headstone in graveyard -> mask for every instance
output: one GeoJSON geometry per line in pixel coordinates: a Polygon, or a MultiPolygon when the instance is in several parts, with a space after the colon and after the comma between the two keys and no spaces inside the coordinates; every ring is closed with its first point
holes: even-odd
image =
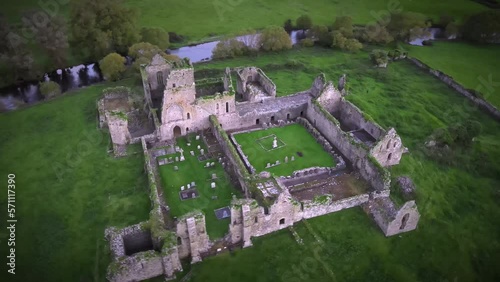
{"type": "Polygon", "coordinates": [[[178,171],[178,169],[179,171],[178,166],[174,166],[174,171],[178,171]]]}
{"type": "Polygon", "coordinates": [[[216,183],[215,182],[211,182],[211,188],[216,188],[216,183]]]}

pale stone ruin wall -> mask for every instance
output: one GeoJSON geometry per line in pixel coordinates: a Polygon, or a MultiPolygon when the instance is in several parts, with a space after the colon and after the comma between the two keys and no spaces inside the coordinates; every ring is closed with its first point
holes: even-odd
{"type": "Polygon", "coordinates": [[[303,201],[303,218],[308,219],[324,215],[346,209],[354,207],[359,206],[369,201],[369,194],[365,193],[367,194],[362,194],[351,197],[346,198],[335,201],[333,201],[331,196],[325,195],[326,198],[324,202],[320,202],[308,200],[303,201]]]}
{"type": "Polygon", "coordinates": [[[202,212],[195,212],[184,216],[177,221],[176,230],[178,245],[178,250],[180,258],[186,258],[190,256],[192,260],[191,263],[195,263],[202,260],[201,254],[207,252],[209,249],[211,244],[206,230],[205,217],[202,212]]]}
{"type": "Polygon", "coordinates": [[[243,97],[246,101],[255,102],[259,102],[264,99],[272,98],[276,98],[276,86],[264,73],[261,69],[254,67],[236,68],[237,80],[237,93],[243,97]],[[260,86],[266,93],[259,93],[255,92],[252,88],[251,83],[254,83],[260,86]]]}
{"type": "Polygon", "coordinates": [[[403,153],[405,153],[409,150],[403,146],[402,141],[398,134],[396,132],[394,128],[391,128],[379,141],[374,147],[370,149],[370,155],[374,157],[382,166],[386,167],[395,165],[399,164],[403,153]]]}
{"type": "Polygon", "coordinates": [[[343,98],[339,102],[338,111],[339,117],[340,115],[340,120],[348,126],[352,128],[358,129],[362,129],[369,133],[373,138],[378,139],[385,134],[385,130],[375,123],[366,119],[362,111],[354,105],[348,101],[343,98]]]}
{"type": "Polygon", "coordinates": [[[467,89],[457,82],[451,77],[437,70],[432,69],[432,68],[421,61],[415,58],[408,58],[408,60],[414,64],[422,69],[427,71],[439,79],[453,89],[468,99],[482,110],[489,114],[497,120],[500,120],[500,110],[485,100],[481,97],[477,95],[471,90],[467,89]]]}
{"type": "Polygon", "coordinates": [[[371,216],[383,232],[385,236],[391,236],[416,229],[420,216],[415,201],[409,201],[402,205],[399,209],[395,207],[395,205],[387,196],[382,198],[378,198],[370,201],[364,205],[364,210],[371,215],[371,216]]]}

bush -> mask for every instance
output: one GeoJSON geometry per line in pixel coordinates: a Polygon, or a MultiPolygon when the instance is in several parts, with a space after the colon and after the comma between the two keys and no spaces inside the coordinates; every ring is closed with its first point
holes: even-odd
{"type": "Polygon", "coordinates": [[[401,13],[397,13],[391,14],[391,19],[387,26],[387,29],[389,32],[395,39],[407,42],[411,40],[428,34],[427,27],[429,26],[425,16],[421,14],[417,13],[409,12],[403,12],[401,13]]]}
{"type": "Polygon", "coordinates": [[[286,61],[285,66],[289,69],[301,69],[305,67],[304,64],[296,60],[291,59],[286,61]]]}
{"type": "Polygon", "coordinates": [[[364,28],[363,29],[361,35],[361,40],[368,43],[383,44],[387,44],[393,41],[394,39],[390,34],[385,26],[383,26],[379,24],[374,24],[376,25],[368,25],[364,28]]]}
{"type": "Polygon", "coordinates": [[[166,31],[161,28],[151,28],[145,27],[141,29],[141,34],[142,40],[143,42],[147,42],[157,46],[162,50],[166,50],[169,46],[170,44],[169,39],[169,35],[166,31]]]}
{"type": "Polygon", "coordinates": [[[445,33],[447,38],[453,38],[457,37],[459,32],[459,28],[458,25],[452,22],[451,22],[446,26],[445,33]]]}
{"type": "Polygon", "coordinates": [[[300,41],[300,45],[303,47],[310,47],[314,46],[314,42],[313,40],[309,38],[305,38],[300,41]]]}
{"type": "Polygon", "coordinates": [[[287,33],[291,33],[294,27],[293,26],[291,19],[287,19],[284,24],[284,29],[287,33]]]}
{"type": "Polygon", "coordinates": [[[355,52],[359,51],[363,46],[357,39],[351,38],[347,38],[339,31],[334,31],[333,34],[333,39],[332,48],[336,47],[346,51],[355,52]]]}
{"type": "Polygon", "coordinates": [[[156,54],[160,54],[163,52],[159,47],[148,42],[141,42],[133,45],[129,47],[128,51],[128,55],[135,59],[137,59],[141,57],[145,57],[149,59],[150,61],[156,54]]]}
{"type": "Polygon", "coordinates": [[[183,36],[178,34],[174,32],[168,32],[169,40],[170,42],[175,43],[179,43],[183,41],[184,41],[184,37],[183,36]]]}
{"type": "Polygon", "coordinates": [[[296,27],[297,29],[306,30],[311,28],[312,26],[312,22],[311,18],[307,15],[303,15],[298,18],[297,17],[296,23],[296,27]]]}
{"type": "Polygon", "coordinates": [[[262,33],[260,37],[259,44],[264,51],[278,51],[290,49],[292,48],[292,43],[290,38],[288,34],[282,27],[276,26],[270,26],[265,28],[262,33]]]}
{"type": "Polygon", "coordinates": [[[212,57],[215,59],[233,58],[239,56],[243,55],[246,53],[246,49],[247,49],[245,44],[234,38],[231,39],[221,40],[212,51],[212,57]]]}
{"type": "Polygon", "coordinates": [[[370,54],[370,58],[373,63],[378,66],[380,66],[388,63],[389,58],[388,56],[388,52],[387,52],[384,50],[374,49],[370,54]]]}
{"type": "Polygon", "coordinates": [[[500,40],[500,10],[488,10],[470,17],[464,24],[462,29],[462,33],[464,38],[470,41],[483,43],[487,43],[496,42],[500,40]]]}
{"type": "Polygon", "coordinates": [[[99,62],[99,66],[105,79],[113,81],[119,80],[126,69],[125,65],[126,59],[120,55],[116,53],[110,53],[99,62]]]}
{"type": "Polygon", "coordinates": [[[343,16],[341,17],[337,17],[333,25],[333,30],[336,31],[340,32],[344,37],[348,38],[352,38],[354,34],[353,29],[352,18],[348,16],[343,16]]]}
{"type": "Polygon", "coordinates": [[[312,27],[312,28],[308,33],[308,37],[313,39],[313,41],[316,40],[319,45],[326,47],[331,47],[333,38],[329,31],[327,26],[319,25],[317,25],[312,27]]]}
{"type": "Polygon", "coordinates": [[[61,94],[61,90],[60,85],[55,82],[51,81],[47,81],[39,84],[41,94],[46,98],[51,98],[57,96],[58,96],[61,94]]]}

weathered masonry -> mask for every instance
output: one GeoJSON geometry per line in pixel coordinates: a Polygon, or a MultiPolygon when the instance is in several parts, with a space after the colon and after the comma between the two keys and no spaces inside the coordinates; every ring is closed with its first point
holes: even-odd
{"type": "Polygon", "coordinates": [[[98,103],[100,126],[109,128],[116,155],[123,155],[127,144],[141,142],[144,154],[152,207],[149,221],[121,229],[107,228],[106,237],[110,243],[113,262],[109,265],[107,278],[111,281],[136,281],[162,275],[167,279],[174,279],[176,272],[182,270],[181,259],[190,259],[193,264],[219,252],[221,244],[230,248],[252,246],[252,237],[262,236],[290,226],[299,221],[358,206],[370,215],[387,237],[416,229],[419,219],[419,212],[412,196],[414,187],[409,177],[402,179],[400,185],[392,185],[393,189],[402,189],[397,194],[404,194],[403,203],[397,204],[391,195],[391,176],[387,167],[399,164],[403,154],[408,151],[394,128],[386,129],[381,127],[354,105],[345,99],[345,75],[340,81],[341,87],[336,87],[322,75],[318,76],[308,90],[283,97],[276,97],[276,86],[260,69],[253,67],[226,69],[222,77],[195,80],[194,69],[189,62],[171,64],[159,56],[155,56],[150,64],[142,67],[144,103],[136,112],[127,99],[127,93],[118,93],[120,89],[109,90],[98,103]],[[202,212],[192,212],[175,219],[169,215],[168,201],[161,197],[164,187],[160,184],[157,157],[160,151],[176,152],[175,139],[194,132],[203,136],[207,131],[214,136],[222,150],[221,162],[228,163],[225,169],[237,182],[245,197],[233,199],[230,206],[230,222],[228,232],[222,241],[213,242],[207,234],[205,216],[202,212]],[[292,123],[300,123],[336,161],[335,167],[312,167],[297,171],[288,176],[276,177],[265,171],[256,172],[233,137],[236,133],[286,125],[292,123]],[[130,115],[143,116],[147,130],[130,129],[130,115]],[[355,192],[345,189],[344,183],[352,180],[353,175],[367,186],[355,192]],[[233,89],[232,76],[236,76],[237,88],[233,89]]]}

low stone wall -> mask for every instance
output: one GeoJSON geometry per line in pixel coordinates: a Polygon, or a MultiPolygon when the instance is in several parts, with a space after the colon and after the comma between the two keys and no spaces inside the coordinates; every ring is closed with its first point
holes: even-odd
{"type": "Polygon", "coordinates": [[[457,82],[451,77],[437,70],[432,69],[432,68],[421,61],[415,58],[408,58],[409,61],[413,63],[417,66],[427,71],[439,79],[453,89],[468,99],[482,110],[494,117],[495,119],[500,121],[500,111],[494,106],[485,100],[481,97],[474,93],[474,90],[467,89],[457,82]]]}
{"type": "Polygon", "coordinates": [[[306,219],[312,218],[339,211],[345,209],[361,205],[369,201],[369,194],[362,194],[351,197],[335,201],[332,201],[332,197],[329,195],[319,196],[316,200],[303,202],[303,218],[306,219]]]}
{"type": "Polygon", "coordinates": [[[342,98],[340,101],[340,105],[338,109],[340,115],[340,119],[347,124],[347,125],[357,129],[363,129],[376,139],[378,139],[386,133],[384,129],[379,125],[374,122],[370,117],[363,113],[360,109],[350,102],[342,98]]]}
{"type": "Polygon", "coordinates": [[[249,194],[248,188],[245,181],[250,175],[241,159],[238,154],[236,150],[232,145],[228,135],[222,128],[216,116],[211,115],[209,119],[210,120],[211,128],[215,137],[219,143],[224,153],[229,160],[231,164],[230,168],[232,169],[231,173],[234,173],[237,177],[242,188],[247,197],[249,194]]]}
{"type": "Polygon", "coordinates": [[[249,161],[247,157],[242,150],[240,145],[237,142],[232,134],[230,134],[229,137],[233,145],[235,146],[238,153],[242,159],[243,162],[246,167],[250,172],[251,174],[255,174],[256,170],[249,161]]]}

